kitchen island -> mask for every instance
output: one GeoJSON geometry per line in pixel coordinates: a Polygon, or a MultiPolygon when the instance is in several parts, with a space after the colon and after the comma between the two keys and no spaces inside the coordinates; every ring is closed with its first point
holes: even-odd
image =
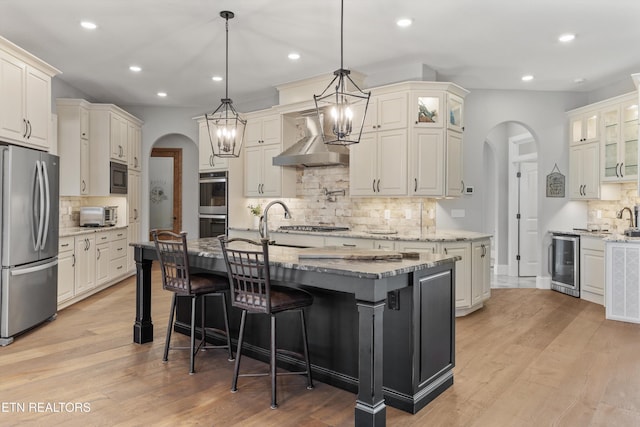
{"type": "MultiPolygon", "coordinates": [[[[308,310],[309,340],[313,373],[317,379],[356,392],[355,425],[385,425],[386,411],[385,401],[396,407],[415,413],[452,384],[455,348],[455,263],[459,258],[455,256],[421,253],[414,259],[375,261],[355,261],[336,259],[298,259],[299,254],[306,249],[279,247],[270,247],[270,265],[273,279],[312,292],[315,303],[308,310]]],[[[133,341],[140,344],[154,340],[151,315],[151,267],[156,254],[153,243],[133,243],[137,268],[136,293],[136,317],[133,334],[133,341]]],[[[213,237],[189,241],[190,260],[192,268],[225,274],[226,270],[218,240],[213,237]]],[[[250,345],[247,354],[266,361],[267,337],[252,326],[252,335],[245,338],[250,345]]],[[[297,345],[287,341],[299,331],[278,331],[280,346],[297,345]]],[[[237,311],[232,309],[232,335],[237,336],[237,311]]],[[[278,356],[278,363],[283,366],[295,365],[296,361],[278,356]]],[[[178,320],[183,316],[179,308],[178,320]]]]}

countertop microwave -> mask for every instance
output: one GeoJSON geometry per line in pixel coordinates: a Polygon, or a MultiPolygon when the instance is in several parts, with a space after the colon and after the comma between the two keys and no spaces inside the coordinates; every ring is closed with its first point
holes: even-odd
{"type": "Polygon", "coordinates": [[[110,161],[110,193],[115,194],[127,194],[128,180],[128,172],[127,165],[121,163],[110,161]]]}

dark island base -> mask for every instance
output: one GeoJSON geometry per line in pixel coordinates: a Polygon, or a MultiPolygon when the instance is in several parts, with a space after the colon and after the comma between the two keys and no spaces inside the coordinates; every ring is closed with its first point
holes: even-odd
{"type": "MultiPolygon", "coordinates": [[[[416,275],[411,279],[413,285],[388,294],[383,319],[384,337],[383,350],[383,391],[386,404],[410,413],[416,413],[453,384],[455,322],[453,270],[448,265],[428,270],[428,274],[416,275]]],[[[353,294],[304,287],[315,296],[313,305],[307,309],[308,335],[314,379],[358,394],[358,307],[353,294]]],[[[265,315],[250,315],[247,319],[243,354],[266,363],[269,361],[269,321],[265,315]]],[[[282,313],[277,320],[277,341],[279,347],[302,353],[299,316],[295,313],[282,313]]],[[[176,331],[189,335],[190,304],[188,300],[178,300],[176,331]]],[[[223,323],[218,300],[211,297],[207,302],[207,324],[220,329],[223,323]]],[[[302,362],[287,355],[278,355],[278,366],[288,370],[304,369],[302,362]]],[[[229,311],[232,340],[236,345],[241,311],[233,308],[229,311]]],[[[207,330],[207,341],[222,344],[224,339],[207,330]]]]}

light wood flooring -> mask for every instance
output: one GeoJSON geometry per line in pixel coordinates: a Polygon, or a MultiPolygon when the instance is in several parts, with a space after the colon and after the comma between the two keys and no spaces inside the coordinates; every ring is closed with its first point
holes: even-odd
{"type": "MultiPolygon", "coordinates": [[[[172,352],[168,364],[160,361],[171,294],[161,290],[159,277],[154,269],[153,319],[155,326],[155,342],[143,345],[132,344],[132,326],[134,318],[135,290],[133,278],[61,311],[56,320],[17,338],[13,344],[0,349],[0,425],[79,426],[166,426],[189,425],[220,426],[348,426],[353,424],[354,394],[317,382],[315,390],[306,390],[304,377],[286,376],[279,379],[279,409],[269,409],[269,382],[267,377],[240,378],[238,394],[229,392],[233,365],[222,350],[209,351],[196,357],[196,375],[188,375],[188,352],[172,352]],[[85,404],[85,412],[61,412],[60,402],[85,404]],[[30,410],[29,405],[43,404],[39,410],[30,410]]],[[[640,426],[640,325],[604,320],[604,309],[600,306],[551,291],[531,289],[495,289],[484,309],[456,321],[456,367],[454,371],[454,385],[415,416],[387,407],[387,426],[640,426]]],[[[243,368],[266,369],[266,364],[245,358],[243,368]]]]}

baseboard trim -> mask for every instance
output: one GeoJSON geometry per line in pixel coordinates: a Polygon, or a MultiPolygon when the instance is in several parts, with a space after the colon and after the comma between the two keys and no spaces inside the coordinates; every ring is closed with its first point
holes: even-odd
{"type": "Polygon", "coordinates": [[[539,289],[543,289],[550,290],[551,288],[551,277],[537,276],[536,279],[536,288],[539,289]]]}

